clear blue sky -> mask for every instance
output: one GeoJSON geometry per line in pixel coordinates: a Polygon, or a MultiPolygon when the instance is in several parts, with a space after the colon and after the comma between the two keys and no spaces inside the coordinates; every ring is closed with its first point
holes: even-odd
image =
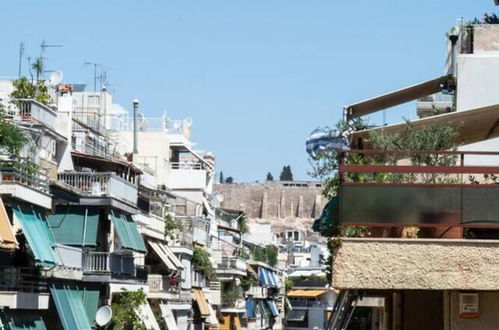
{"type": "MultiPolygon", "coordinates": [[[[108,65],[108,81],[115,84],[115,100],[127,107],[135,96],[140,98],[145,116],[159,116],[167,108],[171,117],[180,118],[190,116],[194,119],[193,134],[198,148],[214,152],[217,158],[217,169],[241,181],[263,180],[268,170],[277,177],[283,165],[291,165],[296,179],[307,179],[308,162],[304,144],[310,131],[319,126],[333,125],[341,117],[341,106],[440,75],[443,71],[445,34],[458,18],[480,17],[484,12],[498,11],[491,0],[426,0],[408,1],[396,0],[320,1],[265,0],[185,1],[91,1],[18,0],[1,2],[2,28],[0,59],[0,77],[17,75],[19,41],[25,41],[27,55],[38,56],[40,43],[44,40],[65,46],[47,51],[47,68],[63,70],[66,81],[92,83],[93,70],[83,65],[84,60],[108,65]]],[[[410,106],[404,106],[402,112],[388,111],[388,121],[398,121],[401,113],[410,118],[416,117],[410,106]]],[[[381,114],[371,117],[371,122],[381,123],[381,114]]]]}

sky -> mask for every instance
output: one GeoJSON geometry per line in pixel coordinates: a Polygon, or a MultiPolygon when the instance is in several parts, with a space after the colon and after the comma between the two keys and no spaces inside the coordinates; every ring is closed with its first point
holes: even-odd
{"type": "MultiPolygon", "coordinates": [[[[93,90],[93,67],[85,66],[84,61],[98,63],[106,67],[107,77],[115,102],[131,110],[131,102],[136,96],[141,102],[141,112],[147,117],[160,117],[166,109],[169,117],[176,119],[193,118],[193,139],[196,143],[195,149],[214,152],[217,162],[217,169],[238,182],[263,181],[269,170],[277,178],[284,164],[291,166],[295,179],[308,179],[309,164],[304,144],[310,132],[317,127],[332,126],[341,118],[342,106],[439,76],[444,73],[445,35],[460,17],[468,19],[499,11],[492,0],[376,0],[345,1],[341,0],[251,0],[170,1],[122,0],[91,1],[17,0],[0,2],[2,21],[0,56],[0,77],[16,77],[18,72],[20,41],[25,43],[25,56],[39,57],[41,41],[64,46],[46,50],[46,69],[63,70],[65,83],[86,83],[93,90]]],[[[415,104],[409,104],[386,111],[388,122],[416,118],[415,104]]],[[[380,124],[383,116],[379,113],[369,117],[370,124],[380,124]]]]}

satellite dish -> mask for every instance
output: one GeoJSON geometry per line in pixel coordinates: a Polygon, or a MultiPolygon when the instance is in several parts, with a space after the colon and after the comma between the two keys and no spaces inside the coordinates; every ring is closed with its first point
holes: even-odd
{"type": "Polygon", "coordinates": [[[189,117],[183,120],[183,126],[187,127],[187,128],[191,127],[193,123],[193,119],[190,117],[189,117]]]}
{"type": "Polygon", "coordinates": [[[57,85],[58,84],[62,81],[63,77],[63,75],[62,71],[55,71],[51,73],[48,83],[53,86],[57,85]]]}
{"type": "Polygon", "coordinates": [[[95,321],[100,327],[104,327],[105,326],[111,321],[112,315],[112,310],[110,306],[109,305],[105,305],[101,307],[100,307],[96,313],[95,321]]]}

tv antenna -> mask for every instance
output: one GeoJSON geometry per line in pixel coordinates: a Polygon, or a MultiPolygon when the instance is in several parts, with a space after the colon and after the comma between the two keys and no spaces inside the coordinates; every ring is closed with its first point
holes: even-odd
{"type": "Polygon", "coordinates": [[[22,66],[22,62],[24,54],[24,42],[21,42],[19,48],[19,57],[18,74],[19,79],[21,76],[22,66]]]}
{"type": "MultiPolygon", "coordinates": [[[[47,48],[58,48],[63,47],[63,45],[53,44],[47,44],[46,40],[43,40],[40,46],[40,59],[42,62],[42,68],[43,66],[43,62],[45,58],[44,57],[44,53],[45,53],[47,48]]],[[[43,73],[47,71],[45,71],[41,73],[43,77],[43,73]]],[[[24,49],[24,46],[23,47],[24,49]]]]}
{"type": "Polygon", "coordinates": [[[84,63],[85,66],[92,65],[93,65],[94,69],[94,87],[93,89],[94,93],[98,90],[96,89],[97,85],[97,79],[99,79],[101,83],[101,88],[102,86],[102,82],[103,80],[107,80],[107,75],[104,70],[105,69],[110,69],[110,68],[98,63],[86,61],[84,63]],[[102,70],[99,76],[97,74],[97,69],[98,67],[102,70]]]}

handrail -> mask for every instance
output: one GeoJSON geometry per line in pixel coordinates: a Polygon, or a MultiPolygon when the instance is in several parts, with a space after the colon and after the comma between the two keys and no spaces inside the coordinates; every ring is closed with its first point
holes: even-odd
{"type": "Polygon", "coordinates": [[[41,191],[46,192],[48,191],[49,180],[48,175],[48,170],[39,168],[38,165],[26,159],[20,159],[18,160],[0,160],[0,176],[2,182],[17,182],[34,188],[41,191]]]}

